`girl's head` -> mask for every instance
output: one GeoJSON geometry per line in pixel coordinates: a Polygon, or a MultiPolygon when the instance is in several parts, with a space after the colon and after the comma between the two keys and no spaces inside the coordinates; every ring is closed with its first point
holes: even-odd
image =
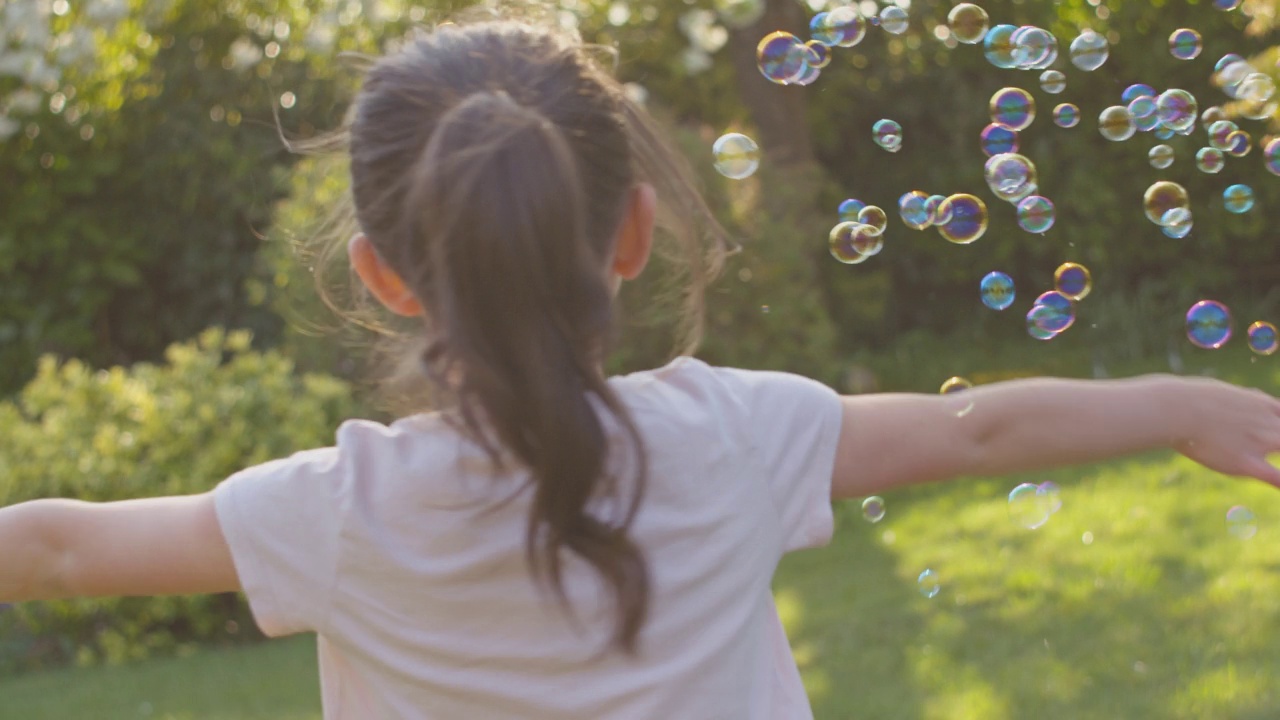
{"type": "Polygon", "coordinates": [[[425,342],[420,365],[437,389],[452,399],[463,429],[485,446],[496,463],[511,460],[532,471],[532,498],[526,550],[535,573],[564,598],[561,574],[563,552],[577,554],[603,575],[617,600],[617,642],[632,651],[648,605],[649,585],[645,559],[627,534],[643,494],[645,467],[641,439],[626,411],[606,382],[601,367],[613,335],[616,281],[638,276],[648,258],[660,196],[673,202],[692,282],[689,305],[700,315],[701,290],[709,278],[697,226],[723,238],[682,165],[615,81],[577,43],[553,31],[506,21],[466,26],[447,26],[418,38],[370,68],[356,103],[349,128],[350,167],[356,216],[361,232],[348,246],[352,264],[370,290],[393,312],[420,319],[425,342]],[[635,476],[628,482],[609,473],[609,446],[592,398],[616,418],[630,440],[635,476]],[[585,512],[589,501],[614,495],[617,517],[600,518],[585,512]]]}

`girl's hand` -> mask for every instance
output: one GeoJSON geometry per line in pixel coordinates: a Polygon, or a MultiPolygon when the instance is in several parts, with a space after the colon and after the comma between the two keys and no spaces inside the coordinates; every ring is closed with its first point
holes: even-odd
{"type": "Polygon", "coordinates": [[[1185,456],[1208,468],[1229,475],[1256,478],[1280,488],[1280,469],[1267,459],[1269,454],[1280,453],[1280,400],[1259,390],[1241,388],[1224,382],[1199,378],[1183,380],[1170,409],[1179,415],[1179,423],[1183,429],[1174,447],[1185,456]]]}

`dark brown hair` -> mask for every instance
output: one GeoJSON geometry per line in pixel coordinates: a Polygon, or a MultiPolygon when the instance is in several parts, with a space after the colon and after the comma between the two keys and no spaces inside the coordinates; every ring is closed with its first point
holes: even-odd
{"type": "Polygon", "coordinates": [[[484,447],[496,464],[513,460],[531,471],[534,485],[525,549],[534,575],[566,602],[562,579],[564,551],[581,557],[599,572],[616,599],[615,645],[633,653],[649,606],[650,577],[642,551],[627,534],[640,507],[647,473],[642,437],[600,368],[614,335],[615,313],[608,263],[632,188],[640,181],[655,185],[687,278],[685,352],[695,347],[701,333],[703,288],[721,268],[727,241],[696,189],[686,164],[663,142],[646,115],[573,37],[534,25],[507,21],[445,26],[414,39],[370,67],[349,122],[348,148],[356,220],[383,259],[402,277],[426,309],[419,363],[437,397],[448,400],[446,416],[484,447]],[[634,450],[627,464],[611,464],[608,439],[596,406],[615,417],[634,450]],[[589,502],[605,497],[617,499],[615,517],[599,518],[587,512],[589,502]],[[636,471],[632,482],[624,483],[610,469],[624,465],[636,471]],[[703,239],[715,239],[708,253],[703,239]]]}

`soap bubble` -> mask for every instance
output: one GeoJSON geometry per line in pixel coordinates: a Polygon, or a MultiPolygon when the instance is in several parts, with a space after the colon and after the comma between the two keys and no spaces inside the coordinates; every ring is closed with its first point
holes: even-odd
{"type": "Polygon", "coordinates": [[[1274,138],[1267,143],[1263,150],[1263,155],[1266,169],[1273,174],[1280,175],[1280,138],[1274,138]]]}
{"type": "Polygon", "coordinates": [[[1034,193],[1038,188],[1038,181],[1036,169],[1033,163],[1026,157],[1015,153],[1005,153],[988,158],[984,168],[984,175],[990,189],[998,198],[1010,202],[1017,202],[1034,193]]]}
{"type": "Polygon", "coordinates": [[[861,506],[864,518],[872,523],[878,523],[883,519],[886,513],[885,502],[880,496],[871,496],[864,499],[861,506]]]}
{"type": "Polygon", "coordinates": [[[1275,92],[1276,88],[1274,80],[1268,75],[1263,73],[1253,72],[1244,77],[1241,81],[1236,92],[1240,99],[1250,102],[1261,103],[1271,99],[1275,92]]]}
{"type": "Polygon", "coordinates": [[[1010,276],[1002,272],[994,271],[984,276],[980,283],[980,295],[982,302],[985,306],[994,310],[1001,311],[1011,306],[1015,299],[1016,293],[1014,282],[1010,276]]]}
{"type": "Polygon", "coordinates": [[[1133,117],[1125,106],[1112,106],[1103,110],[1099,117],[1099,131],[1105,139],[1115,142],[1119,142],[1127,140],[1135,134],[1136,128],[1133,117]]]}
{"type": "Polygon", "coordinates": [[[989,21],[988,14],[979,6],[969,3],[962,3],[953,7],[948,15],[947,22],[952,34],[958,42],[965,44],[976,44],[982,42],[987,34],[989,21]]]}
{"type": "Polygon", "coordinates": [[[1156,123],[1159,122],[1156,103],[1156,98],[1152,96],[1141,95],[1129,101],[1125,107],[1133,117],[1135,121],[1145,120],[1151,118],[1155,119],[1156,123]]]}
{"type": "Polygon", "coordinates": [[[1232,334],[1232,324],[1230,312],[1224,304],[1211,300],[1202,300],[1193,305],[1186,314],[1187,335],[1192,344],[1205,349],[1218,349],[1227,343],[1232,334]]]}
{"type": "Polygon", "coordinates": [[[758,66],[764,77],[777,84],[788,84],[799,78],[804,72],[807,66],[806,60],[807,50],[804,43],[789,33],[778,31],[766,35],[759,43],[757,47],[758,66]]]}
{"type": "Polygon", "coordinates": [[[1043,91],[1052,94],[1058,94],[1064,91],[1066,87],[1065,75],[1059,71],[1055,70],[1047,70],[1040,75],[1040,84],[1043,91]]]}
{"type": "Polygon", "coordinates": [[[951,218],[948,216],[943,216],[940,211],[946,197],[941,195],[932,195],[927,199],[926,207],[929,213],[930,223],[935,225],[947,222],[951,218]]]}
{"type": "Polygon", "coordinates": [[[714,166],[720,174],[731,179],[744,179],[755,173],[758,168],[760,160],[759,148],[753,140],[747,136],[739,133],[728,133],[717,139],[713,146],[714,166]]]}
{"type": "Polygon", "coordinates": [[[1014,131],[1021,131],[1031,124],[1035,116],[1035,105],[1034,100],[1028,92],[1020,88],[1008,87],[995,92],[990,100],[989,105],[990,116],[993,123],[1007,128],[1014,131]]]}
{"type": "Polygon", "coordinates": [[[1016,209],[1018,225],[1030,233],[1041,234],[1046,232],[1053,226],[1055,218],[1055,208],[1053,203],[1047,198],[1037,195],[1031,195],[1019,201],[1016,209]]]}
{"type": "Polygon", "coordinates": [[[828,12],[816,14],[810,23],[810,37],[827,46],[854,47],[866,36],[866,24],[853,6],[840,6],[828,12]]]}
{"type": "Polygon", "coordinates": [[[1160,169],[1166,169],[1174,162],[1175,156],[1173,148],[1168,145],[1163,144],[1152,147],[1148,154],[1149,162],[1153,168],[1160,169]]]}
{"type": "Polygon", "coordinates": [[[1058,333],[1047,330],[1048,326],[1052,324],[1057,315],[1057,311],[1047,306],[1035,305],[1027,312],[1026,319],[1028,333],[1035,339],[1046,341],[1054,339],[1058,333]]]}
{"type": "Polygon", "coordinates": [[[1162,225],[1161,220],[1170,209],[1177,208],[1189,209],[1190,202],[1186,190],[1179,184],[1169,181],[1158,181],[1150,186],[1144,194],[1143,202],[1145,214],[1150,221],[1158,225],[1162,225]]]}
{"type": "Polygon", "coordinates": [[[1249,133],[1243,130],[1237,130],[1229,135],[1226,140],[1228,146],[1225,151],[1234,157],[1243,157],[1249,153],[1252,148],[1252,139],[1249,133]]]}
{"type": "Polygon", "coordinates": [[[1202,172],[1209,174],[1215,174],[1221,171],[1225,165],[1225,157],[1222,151],[1212,147],[1204,147],[1197,152],[1196,159],[1196,166],[1202,172]]]}
{"type": "Polygon", "coordinates": [[[1280,336],[1275,325],[1269,322],[1258,321],[1249,326],[1247,333],[1247,339],[1250,349],[1257,354],[1267,356],[1274,354],[1280,347],[1280,336]]]}
{"type": "Polygon", "coordinates": [[[1170,51],[1173,57],[1180,60],[1188,60],[1196,58],[1202,51],[1202,40],[1200,34],[1192,29],[1183,28],[1175,31],[1170,35],[1169,42],[1170,51]]]}
{"type": "Polygon", "coordinates": [[[937,226],[940,234],[948,241],[957,244],[970,244],[984,235],[989,224],[987,208],[982,200],[972,195],[963,193],[948,196],[939,207],[939,214],[949,219],[937,226]]]}
{"type": "Polygon", "coordinates": [[[1019,526],[1027,529],[1034,530],[1039,528],[1046,524],[1053,513],[1053,500],[1048,494],[1040,492],[1040,487],[1030,483],[1022,483],[1015,487],[1008,496],[1010,518],[1019,526]]]}
{"type": "Polygon", "coordinates": [[[1210,146],[1221,151],[1227,151],[1231,146],[1231,135],[1239,130],[1238,126],[1233,122],[1229,120],[1219,120],[1211,124],[1207,129],[1210,146]]]}
{"type": "Polygon", "coordinates": [[[938,574],[934,571],[930,569],[925,569],[918,577],[918,587],[921,594],[925,597],[931,599],[938,595],[940,591],[940,580],[938,574]]]}
{"type": "Polygon", "coordinates": [[[1243,506],[1234,506],[1227,511],[1226,521],[1229,533],[1238,539],[1245,540],[1253,538],[1257,532],[1256,518],[1253,512],[1243,506]]]}
{"type": "Polygon", "coordinates": [[[858,230],[868,227],[856,222],[846,221],[834,226],[830,232],[828,240],[830,253],[838,261],[845,264],[859,264],[871,257],[861,252],[857,241],[862,241],[858,230]]]}
{"type": "Polygon", "coordinates": [[[884,210],[877,206],[871,205],[867,205],[858,212],[857,221],[870,226],[882,234],[887,227],[888,218],[884,210]]]}
{"type": "Polygon", "coordinates": [[[1072,41],[1069,52],[1072,63],[1079,69],[1087,72],[1096,70],[1106,62],[1109,54],[1109,44],[1104,36],[1090,29],[1086,29],[1072,41]]]}
{"type": "Polygon", "coordinates": [[[1018,151],[1018,133],[994,122],[986,126],[980,135],[981,148],[988,157],[1003,153],[1010,153],[1018,151]]]}
{"type": "Polygon", "coordinates": [[[1062,103],[1055,107],[1054,112],[1054,121],[1057,126],[1064,128],[1070,128],[1074,127],[1079,123],[1080,117],[1080,112],[1077,106],[1071,103],[1062,103]]]}
{"type": "Polygon", "coordinates": [[[1162,125],[1176,131],[1182,131],[1194,126],[1199,113],[1196,100],[1189,92],[1178,89],[1170,89],[1161,94],[1157,100],[1157,112],[1162,125]]]}
{"type": "Polygon", "coordinates": [[[984,52],[987,59],[994,66],[1003,69],[1011,69],[1017,67],[1017,63],[1014,57],[1014,48],[1012,37],[1018,28],[1008,24],[1001,24],[993,27],[989,30],[984,41],[984,52]]]}
{"type": "Polygon", "coordinates": [[[1185,238],[1191,231],[1193,227],[1193,217],[1191,211],[1184,207],[1174,207],[1165,212],[1161,219],[1160,224],[1163,233],[1168,237],[1176,239],[1185,238]]]}
{"type": "Polygon", "coordinates": [[[1057,42],[1053,35],[1044,29],[1033,26],[1022,26],[1012,35],[1013,55],[1016,66],[1023,69],[1039,69],[1048,65],[1056,58],[1057,50],[1057,42]]]}
{"type": "Polygon", "coordinates": [[[873,125],[873,134],[876,144],[882,148],[891,152],[897,152],[901,147],[903,138],[901,125],[892,119],[881,119],[873,125]]]}
{"type": "Polygon", "coordinates": [[[1092,287],[1091,272],[1084,266],[1070,261],[1059,266],[1055,272],[1054,283],[1056,291],[1073,301],[1079,301],[1083,299],[1091,292],[1092,287]]]}
{"type": "Polygon", "coordinates": [[[1225,210],[1235,214],[1242,214],[1247,212],[1253,208],[1254,204],[1254,195],[1253,191],[1249,186],[1241,184],[1235,184],[1228,187],[1223,193],[1225,210]]]}
{"type": "Polygon", "coordinates": [[[928,206],[929,195],[921,191],[911,191],[902,195],[899,200],[899,208],[901,217],[905,224],[912,229],[923,230],[932,224],[932,218],[928,206]]]}
{"type": "Polygon", "coordinates": [[[958,377],[952,377],[945,381],[940,388],[939,394],[950,394],[973,388],[973,384],[968,379],[958,377]]]}
{"type": "Polygon", "coordinates": [[[1127,105],[1139,97],[1148,97],[1153,99],[1158,95],[1151,86],[1141,83],[1136,83],[1126,88],[1122,93],[1121,100],[1127,105]]]}
{"type": "Polygon", "coordinates": [[[819,70],[829,65],[833,56],[833,51],[827,46],[814,40],[809,40],[805,45],[807,53],[806,58],[806,62],[812,69],[819,70]]]}
{"type": "Polygon", "coordinates": [[[802,86],[806,86],[810,85],[820,77],[820,70],[814,66],[807,63],[801,75],[797,79],[793,80],[791,84],[802,86]]]}
{"type": "Polygon", "coordinates": [[[857,199],[850,198],[842,202],[838,208],[838,214],[841,221],[857,221],[859,212],[868,205],[857,199]]]}
{"type": "Polygon", "coordinates": [[[1075,307],[1071,299],[1062,293],[1055,290],[1043,293],[1033,302],[1033,307],[1045,307],[1051,310],[1052,314],[1042,315],[1037,318],[1037,325],[1043,330],[1055,334],[1063,332],[1075,322],[1075,307]]]}
{"type": "Polygon", "coordinates": [[[1206,129],[1216,122],[1228,119],[1225,110],[1220,106],[1211,106],[1203,111],[1201,115],[1201,123],[1206,129]]]}
{"type": "Polygon", "coordinates": [[[881,27],[888,32],[895,35],[900,35],[906,32],[909,27],[909,21],[908,12],[899,6],[893,5],[887,5],[881,11],[879,17],[881,27]]]}

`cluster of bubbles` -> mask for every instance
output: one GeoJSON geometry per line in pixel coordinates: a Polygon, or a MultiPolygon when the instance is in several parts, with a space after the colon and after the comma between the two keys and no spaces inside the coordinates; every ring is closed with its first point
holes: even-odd
{"type": "MultiPolygon", "coordinates": [[[[1190,307],[1186,314],[1186,328],[1188,338],[1192,344],[1204,349],[1217,349],[1223,347],[1233,337],[1233,322],[1231,313],[1228,307],[1220,301],[1206,299],[1197,302],[1190,307]]],[[[1262,320],[1251,323],[1247,330],[1246,339],[1249,349],[1257,355],[1267,356],[1275,354],[1280,348],[1280,337],[1275,324],[1262,320]]]]}
{"type": "Polygon", "coordinates": [[[1059,487],[1054,482],[1045,482],[1040,484],[1024,483],[1017,485],[1008,495],[1008,507],[1011,520],[1019,526],[1033,531],[1047,524],[1052,515],[1061,510],[1062,504],[1059,487]]]}

